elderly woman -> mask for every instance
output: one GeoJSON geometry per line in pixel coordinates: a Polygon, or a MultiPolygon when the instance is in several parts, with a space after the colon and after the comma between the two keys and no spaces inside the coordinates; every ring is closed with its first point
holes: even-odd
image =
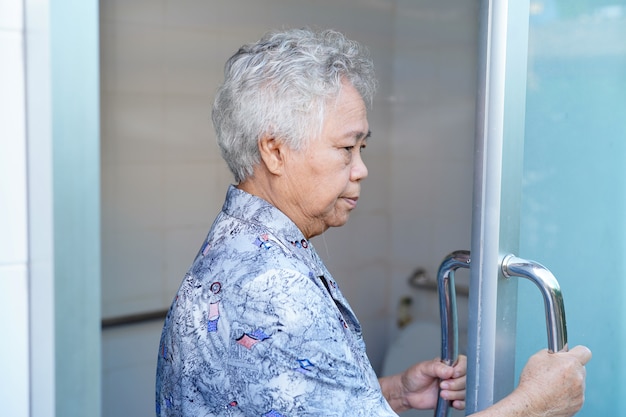
{"type": "MultiPolygon", "coordinates": [[[[160,343],[156,388],[157,416],[392,416],[410,408],[433,408],[439,392],[457,408],[464,408],[466,360],[463,356],[453,368],[435,360],[420,363],[398,375],[377,379],[366,354],[359,321],[309,240],[331,227],[343,226],[358,203],[362,181],[369,173],[361,157],[370,135],[366,104],[371,103],[375,88],[373,67],[362,46],[333,31],[291,30],[268,34],[258,42],[243,47],[226,63],[225,80],[214,103],[213,119],[222,153],[238,185],[229,187],[224,204],[186,276],[168,314],[160,343]]],[[[552,355],[541,352],[531,359],[514,394],[476,416],[571,415],[583,404],[584,364],[591,356],[586,348],[575,348],[571,352],[552,355]]]]}

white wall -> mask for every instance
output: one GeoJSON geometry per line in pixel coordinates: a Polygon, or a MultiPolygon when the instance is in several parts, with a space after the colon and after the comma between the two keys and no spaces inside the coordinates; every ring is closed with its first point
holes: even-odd
{"type": "Polygon", "coordinates": [[[0,292],[3,296],[3,301],[0,305],[0,330],[3,340],[0,344],[0,401],[4,413],[17,417],[27,417],[29,413],[29,369],[28,356],[29,348],[28,325],[28,256],[26,152],[25,112],[23,10],[21,0],[0,0],[0,113],[0,292]]]}
{"type": "MultiPolygon", "coordinates": [[[[304,25],[336,28],[371,48],[381,87],[369,116],[373,136],[364,155],[370,174],[363,187],[360,203],[347,225],[315,238],[316,247],[362,320],[369,354],[376,369],[380,369],[387,346],[397,336],[395,317],[398,299],[407,294],[415,299],[413,314],[421,320],[439,320],[435,294],[411,289],[406,281],[416,267],[424,267],[433,278],[441,258],[454,249],[469,249],[470,233],[477,36],[477,2],[390,0],[255,1],[157,0],[146,1],[102,0],[101,7],[102,189],[102,306],[104,318],[166,308],[221,205],[231,177],[219,155],[209,117],[213,94],[221,80],[224,61],[243,43],[255,40],[269,28],[304,25]]],[[[103,331],[103,416],[147,416],[153,413],[154,368],[160,324],[151,323],[103,331]]]]}

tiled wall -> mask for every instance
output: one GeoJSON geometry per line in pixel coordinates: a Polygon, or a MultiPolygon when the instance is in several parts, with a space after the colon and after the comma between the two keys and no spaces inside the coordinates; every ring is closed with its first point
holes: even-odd
{"type": "Polygon", "coordinates": [[[13,416],[28,416],[28,303],[27,227],[26,216],[26,152],[23,50],[24,39],[23,34],[21,1],[1,1],[0,6],[0,54],[2,61],[0,68],[0,198],[0,229],[2,236],[0,240],[0,294],[10,294],[0,306],[0,314],[4,317],[13,317],[0,326],[4,335],[11,335],[11,343],[2,343],[0,350],[0,357],[12,359],[3,362],[3,374],[13,375],[12,379],[0,377],[0,392],[12,392],[11,396],[3,396],[3,408],[13,416]]]}
{"type": "MultiPolygon", "coordinates": [[[[102,217],[103,317],[166,308],[221,204],[231,177],[219,155],[210,121],[211,102],[226,59],[244,42],[253,41],[268,29],[304,25],[336,28],[367,45],[372,51],[381,87],[369,116],[373,137],[364,156],[369,169],[359,206],[346,226],[315,237],[314,243],[362,321],[373,366],[380,370],[386,348],[396,335],[395,320],[397,301],[403,294],[414,297],[414,314],[424,320],[437,320],[436,295],[411,289],[406,280],[416,267],[424,267],[434,277],[439,261],[450,251],[469,247],[472,181],[474,100],[476,73],[477,3],[457,1],[369,0],[276,1],[138,0],[102,0],[101,5],[102,188],[102,217]]],[[[160,323],[103,332],[104,416],[151,416],[155,358],[160,323]]]]}
{"type": "Polygon", "coordinates": [[[0,316],[5,318],[0,325],[0,332],[3,336],[3,343],[0,343],[0,365],[3,375],[0,379],[0,394],[3,412],[15,417],[25,417],[29,415],[28,400],[29,396],[28,375],[28,306],[27,201],[24,63],[23,9],[21,1],[13,0],[0,0],[0,187],[0,293],[3,297],[3,301],[0,305],[0,316]]]}

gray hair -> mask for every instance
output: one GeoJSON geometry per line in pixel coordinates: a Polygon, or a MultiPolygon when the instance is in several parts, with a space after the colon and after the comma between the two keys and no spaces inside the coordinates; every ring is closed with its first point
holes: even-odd
{"type": "Polygon", "coordinates": [[[327,103],[338,96],[344,80],[353,85],[367,105],[371,105],[376,86],[372,62],[366,49],[358,43],[350,40],[340,33],[330,30],[315,32],[308,29],[293,29],[285,31],[268,33],[256,43],[245,45],[226,62],[224,73],[226,78],[218,91],[214,103],[212,117],[222,155],[235,177],[235,181],[240,182],[252,175],[254,166],[260,162],[258,140],[264,135],[270,135],[283,141],[293,149],[301,149],[314,134],[321,132],[327,103]]]}

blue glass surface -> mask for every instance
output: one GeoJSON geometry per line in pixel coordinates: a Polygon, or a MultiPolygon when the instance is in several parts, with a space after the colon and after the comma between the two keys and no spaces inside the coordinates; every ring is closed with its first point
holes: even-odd
{"type": "MultiPolygon", "coordinates": [[[[526,109],[523,186],[521,210],[520,256],[537,261],[549,267],[560,282],[565,302],[570,346],[584,344],[590,347],[594,356],[587,368],[587,402],[578,416],[626,415],[618,401],[626,394],[626,360],[622,348],[626,342],[626,11],[626,1],[555,1],[531,2],[526,109]]],[[[531,283],[520,282],[517,363],[518,372],[530,354],[546,345],[545,323],[541,298],[531,283]]]]}

